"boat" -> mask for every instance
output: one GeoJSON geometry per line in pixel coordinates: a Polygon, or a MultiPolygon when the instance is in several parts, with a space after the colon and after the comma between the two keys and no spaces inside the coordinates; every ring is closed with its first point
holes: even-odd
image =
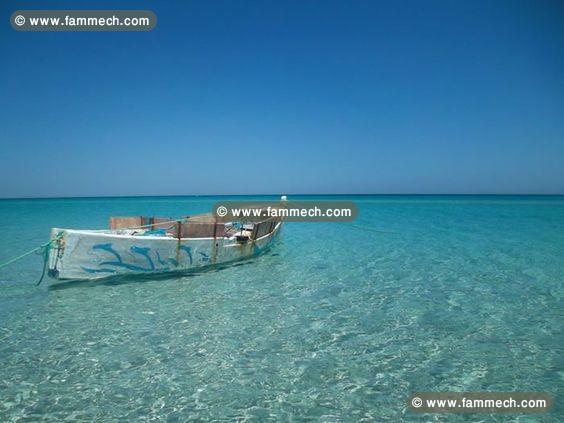
{"type": "Polygon", "coordinates": [[[134,216],[130,217],[111,217],[109,229],[99,230],[84,230],[52,228],[51,233],[51,241],[47,259],[48,275],[57,280],[92,280],[120,275],[161,274],[192,271],[247,259],[266,251],[279,236],[284,222],[280,219],[269,218],[252,222],[223,222],[214,215],[209,213],[173,219],[167,218],[134,216]]]}

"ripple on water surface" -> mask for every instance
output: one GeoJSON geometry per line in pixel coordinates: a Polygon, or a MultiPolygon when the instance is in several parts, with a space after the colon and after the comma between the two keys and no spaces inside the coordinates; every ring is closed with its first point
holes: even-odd
{"type": "MultiPolygon", "coordinates": [[[[265,419],[380,420],[430,420],[406,411],[405,401],[413,391],[544,391],[556,395],[563,382],[562,349],[562,280],[564,273],[564,200],[560,198],[465,198],[357,197],[362,214],[358,222],[388,233],[369,232],[343,225],[302,223],[287,224],[283,240],[264,256],[224,269],[166,279],[131,279],[94,283],[48,283],[36,288],[32,284],[40,270],[39,258],[29,258],[2,273],[0,324],[0,421],[48,419],[134,419],[144,417],[176,419],[265,419]]],[[[14,243],[0,247],[3,258],[41,242],[51,226],[102,227],[108,214],[145,213],[180,215],[188,208],[209,209],[215,200],[190,198],[173,200],[165,199],[139,199],[56,200],[0,202],[0,221],[11,221],[19,230],[6,229],[14,243]]],[[[448,415],[448,420],[502,421],[504,416],[482,415],[470,416],[448,415]]],[[[555,411],[522,421],[557,421],[563,414],[557,403],[555,411]]]]}

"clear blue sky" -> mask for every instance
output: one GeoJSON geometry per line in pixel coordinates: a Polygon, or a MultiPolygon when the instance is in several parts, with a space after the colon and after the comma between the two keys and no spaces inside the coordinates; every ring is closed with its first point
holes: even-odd
{"type": "Polygon", "coordinates": [[[0,197],[294,193],[564,193],[564,2],[560,1],[221,1],[91,1],[1,1],[0,50],[0,197]],[[151,9],[159,17],[156,30],[142,33],[26,33],[13,31],[8,19],[15,9],[151,9]]]}

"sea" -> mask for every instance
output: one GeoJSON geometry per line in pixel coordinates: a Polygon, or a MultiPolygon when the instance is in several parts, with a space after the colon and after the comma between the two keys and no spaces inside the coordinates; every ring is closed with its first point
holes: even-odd
{"type": "MultiPolygon", "coordinates": [[[[555,422],[564,420],[563,388],[564,382],[563,284],[564,280],[564,196],[289,196],[290,200],[340,199],[357,202],[360,214],[354,223],[287,222],[277,243],[266,254],[226,267],[170,277],[109,279],[97,282],[45,281],[36,286],[42,272],[42,256],[34,253],[0,270],[0,421],[280,421],[406,421],[555,422]],[[551,412],[538,414],[422,414],[411,411],[406,402],[414,392],[546,392],[556,399],[551,412]]],[[[218,200],[270,200],[278,197],[183,197],[83,198],[0,200],[0,263],[48,242],[50,227],[106,229],[110,216],[139,215],[173,217],[209,211],[218,200]]]]}

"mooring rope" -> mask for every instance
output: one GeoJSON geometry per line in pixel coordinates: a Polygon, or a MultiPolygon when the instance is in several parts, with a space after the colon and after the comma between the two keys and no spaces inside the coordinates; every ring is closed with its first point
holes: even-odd
{"type": "Polygon", "coordinates": [[[43,257],[43,266],[42,273],[40,278],[36,284],[36,286],[40,285],[44,278],[46,274],[47,266],[48,268],[49,253],[52,244],[51,242],[44,248],[43,257]]]}
{"type": "Polygon", "coordinates": [[[59,233],[52,239],[48,242],[30,250],[22,254],[12,258],[0,264],[0,269],[1,269],[22,259],[32,254],[42,250],[43,260],[43,269],[42,274],[39,280],[35,285],[39,285],[43,280],[46,273],[50,249],[54,243],[58,242],[61,238],[63,234],[59,233]]]}
{"type": "Polygon", "coordinates": [[[11,259],[10,259],[3,263],[0,263],[0,269],[1,269],[7,266],[24,258],[29,255],[46,248],[51,245],[51,243],[55,240],[51,240],[51,241],[24,253],[11,259]]]}

